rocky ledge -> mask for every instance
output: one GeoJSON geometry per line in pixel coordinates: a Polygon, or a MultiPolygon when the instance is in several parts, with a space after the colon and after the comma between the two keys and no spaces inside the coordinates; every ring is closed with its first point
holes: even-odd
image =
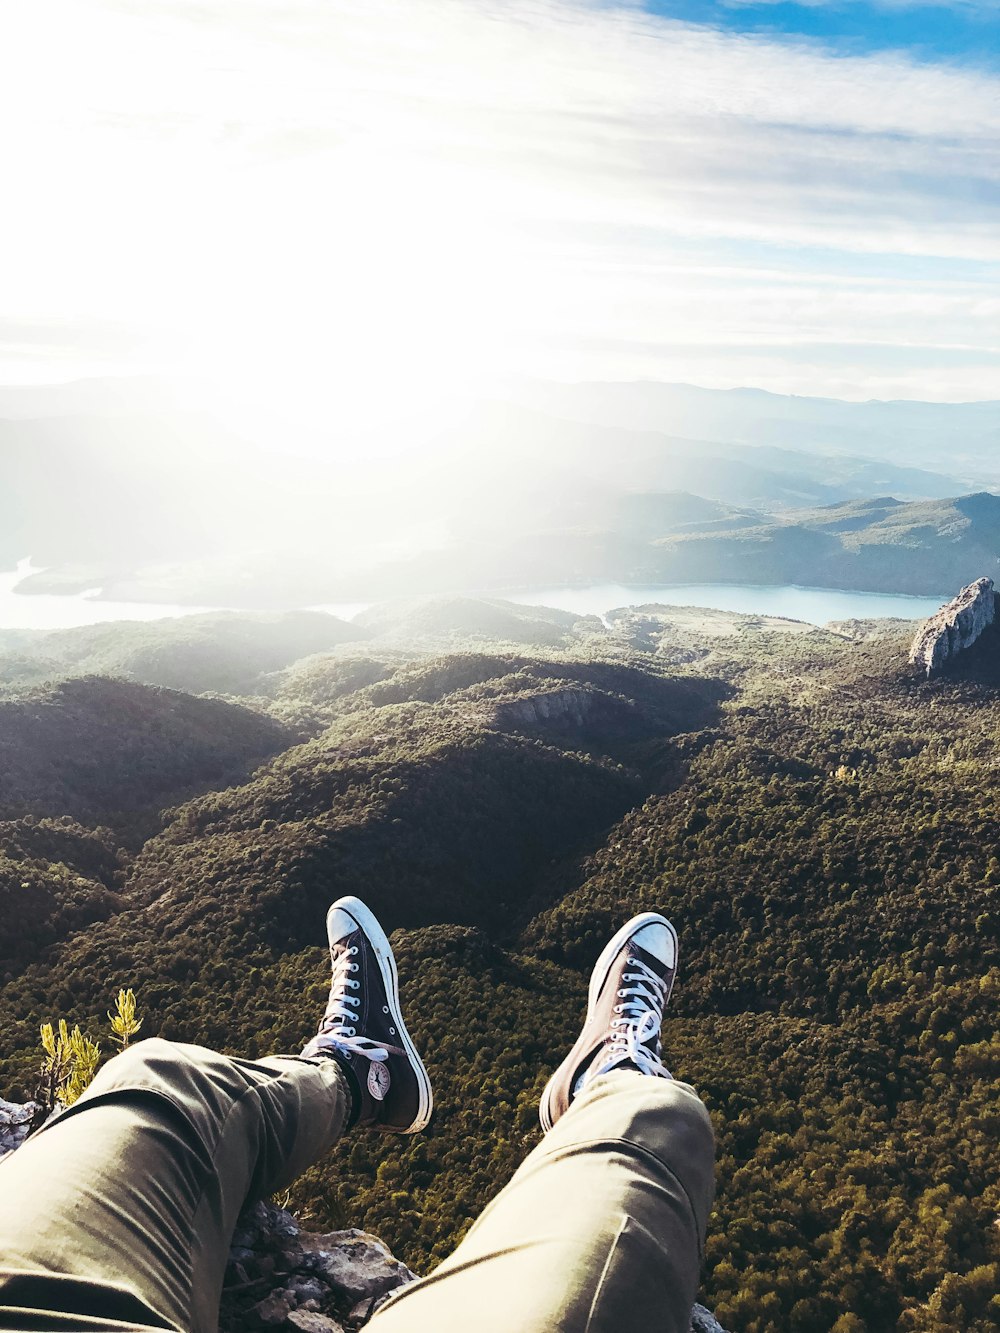
{"type": "Polygon", "coordinates": [[[378,1238],[356,1229],[323,1233],[303,1232],[293,1215],[269,1203],[260,1202],[245,1210],[235,1232],[227,1269],[220,1312],[220,1333],[242,1333],[246,1330],[277,1329],[307,1333],[348,1333],[363,1326],[380,1305],[399,1287],[416,1280],[416,1275],[392,1254],[378,1238]]]}
{"type": "Polygon", "coordinates": [[[965,588],[958,596],[944,606],[921,626],[913,642],[910,653],[910,664],[922,669],[929,678],[938,673],[958,655],[972,646],[996,619],[996,595],[992,578],[984,577],[965,588]]]}

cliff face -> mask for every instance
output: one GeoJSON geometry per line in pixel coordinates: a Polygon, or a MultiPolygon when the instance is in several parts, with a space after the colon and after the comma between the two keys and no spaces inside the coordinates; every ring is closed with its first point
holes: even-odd
{"type": "Polygon", "coordinates": [[[537,692],[494,706],[491,722],[499,728],[535,727],[548,723],[552,724],[565,723],[578,728],[585,726],[602,704],[606,706],[607,698],[587,689],[568,687],[537,692]]]}
{"type": "Polygon", "coordinates": [[[938,673],[946,664],[975,643],[996,618],[996,595],[992,578],[984,577],[971,584],[924,623],[913,642],[910,654],[911,664],[922,668],[928,677],[938,673]]]}

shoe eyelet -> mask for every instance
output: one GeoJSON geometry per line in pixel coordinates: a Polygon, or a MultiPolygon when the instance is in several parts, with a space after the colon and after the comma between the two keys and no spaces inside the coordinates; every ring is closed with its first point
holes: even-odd
{"type": "Polygon", "coordinates": [[[359,989],[360,985],[360,982],[355,980],[348,980],[347,985],[353,989],[359,989]]]}
{"type": "Polygon", "coordinates": [[[359,965],[355,963],[349,964],[349,970],[352,972],[357,972],[359,969],[359,965]]]}
{"type": "Polygon", "coordinates": [[[352,1027],[345,1029],[347,1035],[352,1037],[356,1035],[356,1029],[352,1027]]]}
{"type": "Polygon", "coordinates": [[[391,1035],[396,1035],[396,1031],[394,1027],[390,1026],[389,1031],[391,1035]]]}
{"type": "Polygon", "coordinates": [[[625,989],[620,989],[616,992],[618,997],[624,997],[627,993],[625,989]]]}
{"type": "Polygon", "coordinates": [[[351,957],[357,955],[359,951],[357,946],[351,946],[348,951],[348,953],[351,957]]]}
{"type": "Polygon", "coordinates": [[[388,1006],[383,1004],[382,1008],[382,1012],[385,1014],[389,1014],[390,1011],[388,1006]]]}

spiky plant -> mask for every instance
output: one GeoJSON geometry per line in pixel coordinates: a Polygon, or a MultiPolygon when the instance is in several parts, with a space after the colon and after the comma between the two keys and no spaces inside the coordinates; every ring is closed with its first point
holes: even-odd
{"type": "Polygon", "coordinates": [[[127,1048],[131,1040],[139,1031],[142,1025],[142,1019],[136,1017],[136,999],[133,989],[119,989],[114,1010],[108,1012],[112,1034],[112,1039],[122,1052],[127,1048]]]}
{"type": "Polygon", "coordinates": [[[50,1111],[58,1105],[71,1106],[86,1089],[96,1073],[100,1059],[100,1046],[85,1036],[76,1024],[71,1031],[65,1019],[60,1019],[56,1028],[50,1023],[42,1024],[40,1030],[41,1043],[45,1054],[41,1072],[40,1101],[50,1111]]]}

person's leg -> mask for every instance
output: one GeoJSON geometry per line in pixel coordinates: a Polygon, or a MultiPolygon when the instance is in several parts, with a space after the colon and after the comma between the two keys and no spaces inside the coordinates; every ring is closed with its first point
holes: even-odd
{"type": "Polygon", "coordinates": [[[714,1141],[708,1114],[692,1088],[672,1080],[660,1057],[660,1022],[676,969],[677,941],[672,926],[656,914],[643,914],[624,925],[604,950],[592,974],[587,1017],[578,1040],[545,1088],[539,1113],[547,1135],[481,1216],[453,1255],[429,1277],[400,1291],[371,1321],[372,1333],[455,1333],[468,1327],[471,1310],[479,1333],[516,1329],[521,1333],[614,1333],[635,1325],[669,1333],[688,1330],[713,1187],[714,1141]]]}
{"type": "Polygon", "coordinates": [[[333,1144],[344,1128],[352,1105],[345,1075],[335,1060],[271,1059],[255,1063],[231,1059],[203,1049],[154,1039],[144,1041],[106,1065],[79,1102],[0,1163],[0,1327],[60,1327],[47,1316],[58,1311],[66,1327],[113,1327],[115,1322],[164,1328],[208,1330],[215,1327],[228,1246],[240,1208],[249,1195],[262,1195],[284,1186],[333,1144]]]}
{"type": "Polygon", "coordinates": [[[430,1082],[403,1024],[392,950],[377,921],[357,899],[335,902],[327,917],[332,970],[330,995],[319,1031],[300,1056],[244,1061],[155,1039],[140,1043],[108,1064],[77,1103],[0,1164],[0,1327],[19,1330],[165,1328],[196,1333],[215,1328],[227,1251],[239,1211],[247,1198],[279,1190],[328,1149],[349,1124],[408,1134],[424,1128],[431,1112],[430,1082]]]}
{"type": "Polygon", "coordinates": [[[477,1333],[556,1333],[618,1333],[627,1328],[686,1333],[697,1289],[701,1250],[713,1189],[713,1138],[708,1116],[696,1094],[685,1084],[616,1071],[591,1083],[483,1213],[453,1254],[428,1278],[404,1288],[370,1322],[371,1333],[457,1333],[474,1323],[477,1333]]]}

